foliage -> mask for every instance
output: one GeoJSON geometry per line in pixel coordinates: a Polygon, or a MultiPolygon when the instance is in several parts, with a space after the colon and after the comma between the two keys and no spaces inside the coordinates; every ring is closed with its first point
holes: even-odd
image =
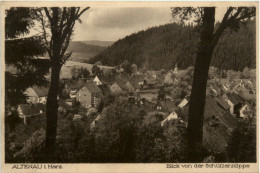
{"type": "Polygon", "coordinates": [[[74,79],[87,78],[90,74],[90,73],[87,69],[82,67],[81,68],[77,68],[75,67],[71,69],[72,79],[74,79]]]}
{"type": "Polygon", "coordinates": [[[160,88],[158,92],[157,100],[160,101],[161,100],[165,100],[166,98],[166,92],[163,86],[161,87],[160,88]]]}
{"type": "Polygon", "coordinates": [[[125,60],[124,62],[120,64],[120,68],[123,69],[123,72],[130,75],[132,74],[132,70],[133,70],[131,65],[128,60],[125,60]]]}
{"type": "MultiPolygon", "coordinates": [[[[128,36],[116,42],[110,47],[100,53],[89,61],[92,63],[101,60],[103,64],[113,66],[118,65],[128,59],[129,63],[135,63],[140,68],[145,68],[157,70],[163,69],[172,70],[177,62],[179,69],[185,69],[190,66],[194,65],[196,53],[198,48],[199,37],[195,26],[188,25],[182,25],[174,23],[148,29],[128,36]]],[[[250,68],[256,68],[255,63],[256,65],[255,28],[255,21],[249,21],[246,28],[241,24],[240,29],[236,32],[232,32],[228,29],[223,33],[214,51],[211,65],[221,69],[229,70],[229,69],[242,71],[246,66],[250,68]]]]}
{"type": "Polygon", "coordinates": [[[102,75],[103,74],[102,70],[96,65],[93,65],[92,69],[92,73],[95,77],[97,75],[102,75]]]}
{"type": "Polygon", "coordinates": [[[180,162],[184,162],[187,156],[186,154],[187,150],[187,137],[185,124],[179,120],[171,120],[167,122],[166,122],[164,126],[164,135],[166,142],[166,162],[172,162],[176,163],[180,162]]]}
{"type": "Polygon", "coordinates": [[[24,91],[29,87],[34,85],[38,85],[40,86],[49,84],[45,78],[46,73],[48,73],[49,65],[49,61],[44,59],[37,59],[37,57],[45,55],[46,49],[43,41],[43,37],[39,36],[23,37],[29,34],[29,30],[34,26],[34,10],[31,8],[11,8],[8,10],[6,10],[5,25],[6,32],[5,33],[5,62],[7,65],[7,69],[5,73],[5,80],[6,102],[12,105],[17,105],[17,104],[25,102],[26,98],[24,91]]]}
{"type": "Polygon", "coordinates": [[[32,135],[25,143],[23,148],[19,152],[15,154],[14,158],[19,161],[22,162],[42,162],[44,158],[42,158],[44,149],[45,135],[45,131],[42,127],[42,129],[35,131],[32,135]]]}
{"type": "Polygon", "coordinates": [[[242,123],[233,131],[227,150],[228,154],[229,162],[241,163],[245,163],[251,162],[255,163],[256,161],[256,130],[255,126],[249,126],[249,124],[243,123],[242,123]]]}
{"type": "Polygon", "coordinates": [[[174,99],[176,103],[180,102],[182,99],[190,93],[190,90],[188,86],[189,86],[187,82],[175,82],[174,85],[173,89],[171,91],[171,95],[173,99],[174,99]]]}
{"type": "Polygon", "coordinates": [[[163,119],[162,115],[157,114],[153,114],[144,118],[143,122],[139,128],[138,131],[138,136],[136,146],[136,160],[139,162],[147,162],[145,163],[154,162],[165,162],[165,153],[163,141],[163,128],[162,128],[160,123],[163,119]]]}

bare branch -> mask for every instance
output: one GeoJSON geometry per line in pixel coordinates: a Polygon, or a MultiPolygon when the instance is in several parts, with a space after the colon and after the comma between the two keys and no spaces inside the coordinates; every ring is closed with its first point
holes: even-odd
{"type": "Polygon", "coordinates": [[[91,7],[86,7],[88,8],[84,8],[77,16],[78,19],[85,11],[86,11],[91,7]]]}
{"type": "Polygon", "coordinates": [[[214,47],[215,47],[215,46],[217,43],[222,33],[228,26],[228,18],[232,11],[233,11],[233,7],[229,7],[227,11],[224,16],[220,25],[216,31],[213,35],[213,41],[212,43],[214,47]]]}

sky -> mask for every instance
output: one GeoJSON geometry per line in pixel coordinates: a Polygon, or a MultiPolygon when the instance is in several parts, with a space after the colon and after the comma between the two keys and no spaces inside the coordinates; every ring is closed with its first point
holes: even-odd
{"type": "MultiPolygon", "coordinates": [[[[72,39],[74,41],[96,40],[105,41],[115,41],[133,33],[153,27],[173,22],[171,15],[171,11],[169,7],[115,7],[113,8],[109,7],[93,7],[88,10],[81,16],[82,24],[78,23],[75,26],[74,35],[72,39]]],[[[223,16],[226,9],[225,7],[216,9],[216,19],[217,21],[221,20],[223,16]]]]}

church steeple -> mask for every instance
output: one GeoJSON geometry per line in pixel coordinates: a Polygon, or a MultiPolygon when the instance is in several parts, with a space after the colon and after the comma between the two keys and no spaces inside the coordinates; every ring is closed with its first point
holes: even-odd
{"type": "Polygon", "coordinates": [[[174,73],[177,74],[178,73],[178,69],[177,64],[176,62],[174,69],[174,73]]]}

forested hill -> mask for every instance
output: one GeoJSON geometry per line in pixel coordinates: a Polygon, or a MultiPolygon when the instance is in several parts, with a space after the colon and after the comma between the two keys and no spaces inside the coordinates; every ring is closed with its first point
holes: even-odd
{"type": "Polygon", "coordinates": [[[86,62],[91,58],[95,56],[102,51],[111,44],[112,44],[111,42],[101,41],[72,41],[69,46],[68,49],[68,51],[72,51],[73,52],[70,58],[71,61],[82,62],[86,62]]]}
{"type": "MultiPolygon", "coordinates": [[[[90,63],[94,63],[100,60],[104,65],[108,65],[112,66],[121,64],[124,60],[128,60],[130,63],[134,63],[138,65],[138,67],[143,67],[156,70],[164,68],[165,69],[173,69],[176,62],[180,68],[185,68],[191,65],[193,65],[199,40],[199,36],[194,27],[190,26],[184,26],[176,24],[168,24],[162,26],[151,28],[147,30],[136,33],[119,40],[90,60],[90,63]]],[[[224,69],[241,70],[245,67],[255,68],[256,64],[255,27],[255,22],[251,21],[247,26],[248,27],[241,26],[238,32],[230,32],[228,29],[224,32],[215,50],[212,61],[212,65],[224,69]]]]}

